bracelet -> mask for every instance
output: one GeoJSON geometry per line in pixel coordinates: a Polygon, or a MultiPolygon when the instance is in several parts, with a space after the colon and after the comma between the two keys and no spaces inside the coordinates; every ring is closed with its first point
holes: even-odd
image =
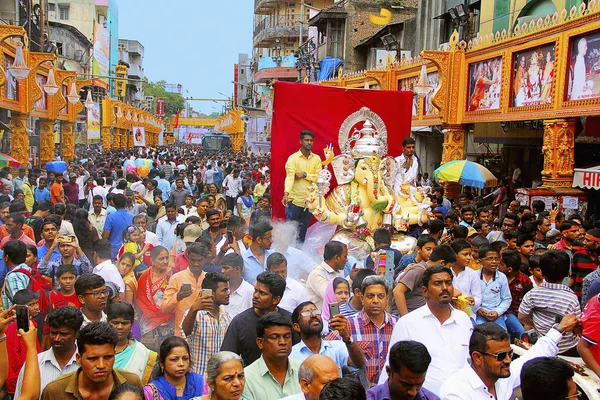
{"type": "Polygon", "coordinates": [[[7,338],[6,335],[7,334],[3,334],[1,338],[0,336],[0,343],[3,342],[5,342],[7,338]]]}

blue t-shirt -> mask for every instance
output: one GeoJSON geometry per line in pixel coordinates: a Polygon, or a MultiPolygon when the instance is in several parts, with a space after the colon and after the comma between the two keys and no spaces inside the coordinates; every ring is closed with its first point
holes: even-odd
{"type": "Polygon", "coordinates": [[[118,252],[122,244],[122,236],[125,229],[133,223],[133,216],[124,209],[121,209],[107,216],[103,230],[106,231],[111,231],[108,239],[112,245],[112,253],[113,259],[117,259],[118,252]]]}
{"type": "Polygon", "coordinates": [[[49,189],[45,188],[41,190],[37,187],[34,191],[34,197],[36,202],[40,203],[44,201],[50,201],[50,194],[49,189]]]}
{"type": "MultiPolygon", "coordinates": [[[[37,258],[38,260],[42,260],[48,252],[50,250],[45,246],[47,245],[37,246],[37,258]]],[[[60,260],[62,256],[58,250],[58,248],[55,248],[49,261],[56,261],[60,260]]]]}

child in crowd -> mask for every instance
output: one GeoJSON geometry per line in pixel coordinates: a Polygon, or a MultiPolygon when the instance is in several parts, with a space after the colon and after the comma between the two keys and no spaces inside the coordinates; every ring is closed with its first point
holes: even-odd
{"type": "Polygon", "coordinates": [[[539,287],[544,280],[540,265],[540,255],[532,255],[529,260],[528,270],[530,274],[530,279],[532,283],[533,287],[539,287]]]}
{"type": "MultiPolygon", "coordinates": [[[[462,295],[466,295],[466,300],[469,301],[473,309],[478,309],[481,305],[482,298],[481,287],[479,280],[478,272],[470,268],[468,268],[472,260],[472,251],[471,244],[464,239],[457,239],[450,244],[456,255],[456,261],[450,265],[454,275],[453,283],[454,291],[453,297],[457,297],[462,295]]],[[[472,313],[471,318],[475,319],[475,314],[472,313]]]]}
{"type": "Polygon", "coordinates": [[[124,301],[132,305],[137,293],[138,287],[137,281],[134,273],[135,255],[129,252],[124,252],[118,260],[116,266],[122,278],[125,285],[125,294],[124,301]]]}
{"type": "Polygon", "coordinates": [[[473,238],[470,243],[472,251],[472,258],[469,267],[474,270],[479,270],[482,268],[482,264],[479,258],[479,248],[484,245],[490,244],[486,237],[479,235],[473,238]]]}
{"type": "Polygon", "coordinates": [[[510,292],[512,299],[510,306],[506,314],[506,324],[509,332],[514,338],[519,338],[524,331],[524,329],[518,318],[518,312],[520,304],[525,294],[533,287],[530,279],[520,271],[521,261],[522,255],[515,251],[507,250],[501,255],[500,271],[505,274],[508,280],[510,292]]]}
{"type": "Polygon", "coordinates": [[[416,250],[412,253],[407,254],[402,257],[396,271],[394,275],[396,275],[404,270],[408,265],[416,263],[424,262],[428,261],[433,250],[436,247],[437,243],[436,239],[430,235],[421,235],[417,241],[416,250]]]}
{"type": "Polygon", "coordinates": [[[75,292],[74,287],[75,282],[78,275],[76,268],[70,264],[63,264],[58,269],[56,274],[58,283],[60,287],[59,289],[55,289],[50,292],[50,311],[56,308],[69,305],[77,308],[81,308],[81,304],[75,292]]]}
{"type": "Polygon", "coordinates": [[[484,266],[480,272],[480,281],[482,292],[482,303],[481,307],[477,312],[476,323],[494,322],[506,330],[505,315],[511,304],[511,296],[507,278],[503,273],[498,270],[501,262],[500,253],[490,245],[485,245],[479,248],[479,256],[484,266]]]}

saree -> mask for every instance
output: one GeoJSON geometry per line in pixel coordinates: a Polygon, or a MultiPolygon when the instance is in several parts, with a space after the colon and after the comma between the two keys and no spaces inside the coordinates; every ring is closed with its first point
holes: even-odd
{"type": "Polygon", "coordinates": [[[182,396],[177,396],[175,387],[172,386],[163,376],[159,376],[148,385],[144,387],[144,393],[146,400],[188,400],[202,396],[204,389],[204,380],[202,376],[195,373],[188,373],[186,376],[186,385],[182,396]]]}
{"type": "Polygon", "coordinates": [[[116,354],[115,357],[114,368],[137,374],[144,386],[148,383],[152,370],[157,359],[157,353],[149,350],[142,344],[133,339],[133,344],[128,346],[122,351],[116,354]]]}
{"type": "Polygon", "coordinates": [[[150,268],[140,276],[138,283],[138,289],[136,299],[136,303],[140,311],[138,315],[142,335],[147,334],[168,321],[173,318],[173,314],[169,314],[163,313],[160,307],[164,296],[164,292],[168,284],[169,279],[172,273],[170,272],[153,284],[152,282],[153,268],[150,268]]]}

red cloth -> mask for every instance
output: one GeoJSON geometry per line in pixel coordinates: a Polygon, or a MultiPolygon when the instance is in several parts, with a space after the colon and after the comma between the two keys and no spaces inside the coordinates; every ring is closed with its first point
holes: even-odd
{"type": "Polygon", "coordinates": [[[598,346],[600,342],[600,296],[594,296],[586,304],[581,316],[581,323],[584,328],[582,334],[582,338],[592,344],[590,349],[596,361],[600,363],[600,350],[598,346]]]}
{"type": "MultiPolygon", "coordinates": [[[[309,129],[316,133],[312,151],[323,158],[323,149],[331,143],[333,146],[335,155],[340,154],[338,135],[340,128],[345,119],[363,107],[367,107],[380,116],[386,125],[388,136],[388,155],[396,157],[402,153],[401,140],[410,134],[413,93],[408,91],[391,91],[337,88],[277,81],[275,87],[271,144],[271,158],[270,165],[273,218],[285,218],[285,210],[281,202],[285,178],[285,164],[289,156],[300,148],[299,137],[300,130],[309,129]]],[[[360,129],[362,125],[355,126],[360,129]]]]}
{"type": "MultiPolygon", "coordinates": [[[[16,322],[10,323],[5,332],[6,336],[6,345],[9,352],[9,368],[6,383],[7,390],[9,394],[14,394],[19,373],[26,360],[27,348],[22,338],[18,335],[16,322]]],[[[36,345],[38,354],[42,351],[36,337],[36,345]]],[[[37,327],[36,323],[32,321],[35,327],[37,327]]]]}

